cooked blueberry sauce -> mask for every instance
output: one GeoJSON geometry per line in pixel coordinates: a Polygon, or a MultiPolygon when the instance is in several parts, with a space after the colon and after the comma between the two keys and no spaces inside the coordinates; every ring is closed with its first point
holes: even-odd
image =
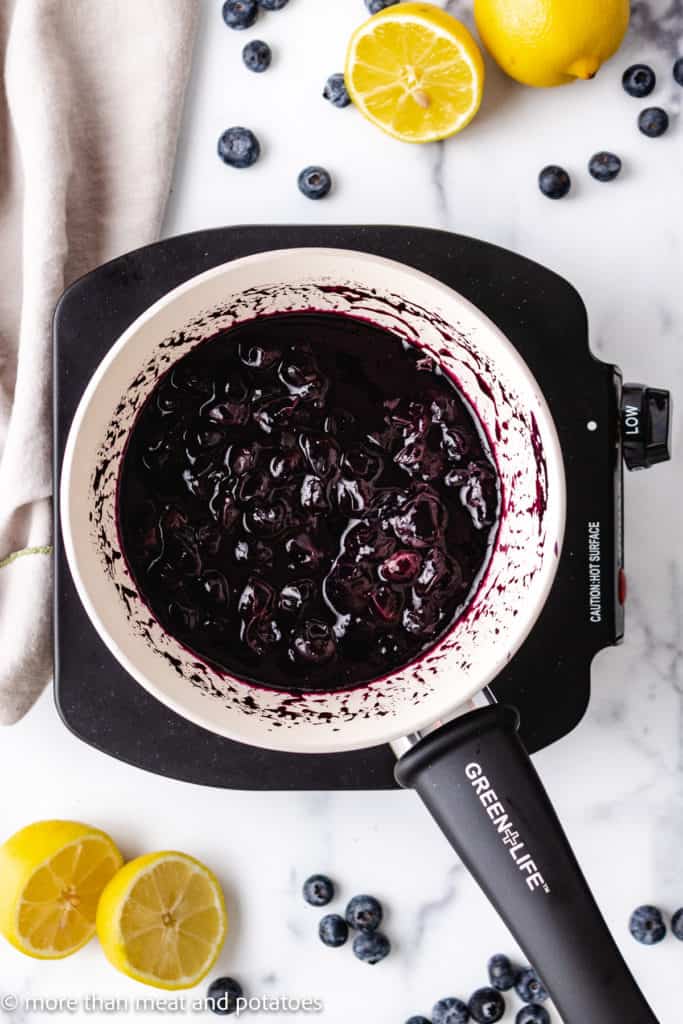
{"type": "Polygon", "coordinates": [[[162,377],[137,416],[123,460],[118,497],[119,528],[126,557],[141,594],[164,628],[201,658],[238,678],[286,691],[346,689],[383,676],[412,661],[442,635],[462,611],[487,560],[496,526],[499,501],[498,476],[472,414],[453,384],[427,354],[380,327],[342,315],[304,312],[257,318],[199,344],[162,377]]]}

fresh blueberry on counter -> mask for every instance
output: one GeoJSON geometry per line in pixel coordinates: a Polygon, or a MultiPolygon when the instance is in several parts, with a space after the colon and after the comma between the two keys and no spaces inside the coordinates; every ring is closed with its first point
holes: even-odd
{"type": "Polygon", "coordinates": [[[645,905],[637,908],[630,917],[629,930],[634,939],[643,945],[653,945],[662,941],[667,933],[660,909],[653,906],[645,905]]]}
{"type": "Polygon", "coordinates": [[[672,916],[671,929],[674,936],[681,941],[683,941],[683,908],[680,909],[672,916]]]}
{"type": "Polygon", "coordinates": [[[499,991],[507,991],[513,988],[515,984],[516,973],[508,957],[501,954],[492,956],[488,963],[488,973],[490,982],[493,987],[499,991]]]}
{"type": "Polygon", "coordinates": [[[242,53],[243,62],[249,70],[258,73],[262,73],[268,69],[272,60],[272,52],[270,46],[262,40],[252,40],[244,46],[242,53]]]}
{"type": "Polygon", "coordinates": [[[347,923],[353,928],[360,931],[369,932],[375,931],[381,923],[383,915],[383,908],[379,901],[374,897],[367,895],[357,895],[350,900],[346,908],[345,915],[347,923]]]}
{"type": "Polygon", "coordinates": [[[396,4],[400,0],[365,0],[366,7],[371,14],[376,14],[388,7],[396,4]]]}
{"type": "Polygon", "coordinates": [[[656,75],[652,68],[644,64],[635,64],[626,69],[622,78],[622,83],[625,90],[629,95],[635,98],[644,98],[652,93],[656,84],[656,75]]]}
{"type": "Polygon", "coordinates": [[[547,197],[554,200],[560,199],[566,196],[569,192],[571,188],[571,180],[567,171],[560,167],[555,165],[548,165],[540,172],[539,179],[539,186],[542,193],[547,197]]]}
{"type": "Polygon", "coordinates": [[[622,168],[622,160],[616,155],[609,152],[599,152],[592,157],[589,163],[589,172],[593,178],[600,182],[604,183],[613,181],[619,174],[622,168]]]}
{"type": "Polygon", "coordinates": [[[259,141],[252,131],[243,127],[233,127],[226,130],[220,138],[218,144],[218,155],[225,163],[233,167],[242,169],[251,166],[258,160],[261,150],[259,141]]]}
{"type": "Polygon", "coordinates": [[[324,198],[330,192],[332,185],[332,180],[328,171],[322,167],[316,166],[309,166],[302,171],[298,178],[298,186],[303,195],[310,199],[317,200],[324,198]]]}
{"type": "Polygon", "coordinates": [[[221,977],[211,983],[207,991],[207,1007],[214,1013],[218,1015],[228,1015],[234,1013],[237,1008],[237,1001],[243,994],[242,986],[232,977],[221,977]]]}
{"type": "Polygon", "coordinates": [[[679,57],[675,63],[673,69],[673,75],[675,80],[679,85],[683,86],[683,57],[679,57]]]}
{"type": "Polygon", "coordinates": [[[357,934],[353,942],[353,951],[356,957],[363,962],[373,965],[378,963],[382,960],[387,957],[391,949],[390,943],[387,937],[382,933],[377,931],[367,932],[362,931],[357,934]]]}
{"type": "Polygon", "coordinates": [[[496,989],[487,987],[478,990],[471,996],[469,1004],[469,1011],[473,1019],[478,1024],[495,1024],[502,1019],[505,1013],[506,1006],[504,998],[496,989]]]}
{"type": "Polygon", "coordinates": [[[283,9],[289,2],[289,0],[258,0],[258,4],[263,10],[270,11],[277,11],[283,9]]]}
{"type": "Polygon", "coordinates": [[[252,26],[256,19],[258,12],[258,8],[256,0],[225,0],[222,10],[223,19],[228,27],[238,30],[244,30],[252,26]]]}
{"type": "Polygon", "coordinates": [[[638,120],[638,125],[641,132],[645,135],[651,138],[658,138],[665,134],[669,126],[669,117],[666,111],[661,108],[653,107],[642,111],[638,120]]]}
{"type": "Polygon", "coordinates": [[[346,87],[343,73],[336,73],[328,77],[323,92],[323,97],[336,107],[343,108],[351,104],[351,99],[346,87]]]}
{"type": "Polygon", "coordinates": [[[306,902],[313,906],[320,907],[325,906],[330,903],[335,894],[334,885],[330,878],[321,874],[316,874],[309,877],[304,883],[302,889],[303,896],[306,902]]]}
{"type": "Polygon", "coordinates": [[[531,967],[527,967],[520,971],[516,980],[515,986],[517,993],[524,1003],[530,1003],[535,1002],[540,1003],[544,1002],[549,998],[549,994],[535,970],[531,967]]]}
{"type": "Polygon", "coordinates": [[[515,1020],[515,1024],[550,1024],[550,1016],[547,1010],[542,1005],[536,1004],[530,1004],[520,1009],[517,1014],[515,1020]]]}
{"type": "Polygon", "coordinates": [[[458,998],[452,997],[446,997],[437,1002],[432,1009],[432,1024],[468,1024],[470,1017],[470,1012],[466,1004],[458,998]]]}
{"type": "Polygon", "coordinates": [[[324,944],[333,948],[337,948],[345,944],[348,938],[348,925],[342,916],[338,914],[329,914],[322,918],[319,924],[319,937],[324,944]]]}

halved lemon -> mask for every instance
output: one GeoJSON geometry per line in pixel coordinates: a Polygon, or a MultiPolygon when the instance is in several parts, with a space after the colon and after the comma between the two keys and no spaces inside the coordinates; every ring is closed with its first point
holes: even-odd
{"type": "Polygon", "coordinates": [[[214,964],[221,950],[227,930],[227,917],[223,895],[219,882],[210,870],[194,858],[180,852],[164,851],[139,857],[126,865],[112,878],[102,894],[97,912],[97,933],[105,954],[114,967],[129,977],[148,985],[170,990],[190,988],[202,980],[214,964]]]}
{"type": "Polygon", "coordinates": [[[43,959],[58,959],[70,955],[86,944],[95,933],[96,908],[101,892],[123,863],[121,854],[109,836],[94,828],[77,822],[53,820],[34,823],[16,833],[0,847],[0,932],[20,951],[30,956],[43,959]]]}
{"type": "Polygon", "coordinates": [[[473,119],[481,104],[484,80],[484,64],[480,49],[466,26],[441,9],[429,3],[409,2],[388,7],[362,24],[352,35],[347,52],[345,78],[348,90],[356,106],[365,117],[395,138],[414,143],[437,141],[459,132],[473,119]]]}

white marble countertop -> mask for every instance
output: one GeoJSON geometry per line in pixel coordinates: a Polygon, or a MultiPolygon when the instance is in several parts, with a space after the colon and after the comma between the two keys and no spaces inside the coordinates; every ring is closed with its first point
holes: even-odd
{"type": "MultiPolygon", "coordinates": [[[[447,144],[414,148],[391,141],[363,121],[353,110],[336,111],[319,97],[325,77],[342,66],[346,37],[363,14],[362,0],[293,0],[287,10],[266,16],[252,33],[232,33],[222,25],[219,0],[202,0],[203,16],[166,234],[238,222],[381,222],[443,227],[490,240],[546,263],[578,286],[589,308],[594,351],[622,366],[630,378],[683,390],[681,128],[677,117],[667,137],[648,141],[634,127],[641,103],[626,96],[619,83],[622,70],[634,60],[651,61],[661,79],[653,100],[677,114],[683,94],[670,75],[683,35],[683,10],[672,0],[635,3],[637,23],[619,56],[592,83],[542,93],[518,87],[491,66],[483,110],[465,134],[447,144]],[[250,171],[232,172],[215,158],[216,138],[230,124],[249,124],[263,138],[264,158],[250,171]],[[536,191],[537,170],[550,161],[566,165],[575,180],[571,199],[552,204],[536,191]],[[328,166],[335,178],[334,194],[315,205],[296,192],[296,173],[313,161],[328,166]],[[584,170],[590,154],[606,147],[624,157],[624,176],[612,185],[597,185],[584,170]],[[276,60],[267,75],[250,75],[240,64],[241,45],[256,34],[272,42],[276,60]]],[[[514,944],[412,794],[249,794],[202,789],[141,773],[82,745],[65,730],[47,693],[22,723],[0,734],[0,831],[3,837],[35,818],[66,817],[90,821],[112,832],[128,855],[165,847],[185,849],[212,865],[225,883],[233,925],[217,970],[236,975],[252,995],[311,996],[324,1000],[324,1024],[400,1024],[446,994],[466,995],[485,981],[485,960],[495,951],[514,953],[514,944]],[[317,914],[298,896],[301,880],[318,869],[338,879],[344,897],[366,890],[385,899],[394,954],[374,970],[355,961],[349,949],[329,951],[316,939],[317,914]]],[[[679,521],[683,437],[678,418],[676,463],[627,479],[628,635],[623,647],[602,653],[595,665],[591,709],[579,729],[535,759],[616,936],[663,1024],[681,1021],[683,948],[672,937],[654,950],[637,946],[628,935],[626,923],[632,907],[650,901],[672,912],[683,904],[683,646],[683,548],[679,521]]],[[[65,962],[39,963],[23,958],[3,942],[0,946],[0,991],[29,996],[138,998],[150,994],[110,969],[95,943],[65,962]]],[[[0,1021],[33,1022],[40,1013],[0,1011],[0,1021]]],[[[84,1020],[107,1015],[82,1011],[51,1016],[84,1020]]],[[[468,11],[470,2],[448,3],[455,14],[468,11]]]]}

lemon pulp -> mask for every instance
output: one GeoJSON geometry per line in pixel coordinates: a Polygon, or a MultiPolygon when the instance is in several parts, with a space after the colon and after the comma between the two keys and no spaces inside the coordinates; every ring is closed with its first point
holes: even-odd
{"type": "Polygon", "coordinates": [[[126,865],[109,883],[102,895],[97,915],[97,931],[105,954],[114,966],[128,976],[146,984],[167,989],[187,988],[197,984],[211,969],[222,947],[227,928],[227,917],[221,888],[216,878],[204,865],[185,854],[166,851],[140,857],[126,865]]]}
{"type": "Polygon", "coordinates": [[[350,94],[359,111],[369,120],[397,139],[415,143],[434,141],[453,135],[470,123],[480,106],[484,80],[484,64],[479,48],[466,27],[441,9],[426,3],[403,3],[385,9],[361,25],[351,37],[347,53],[345,79],[350,94]]]}
{"type": "Polygon", "coordinates": [[[122,857],[112,840],[105,833],[81,823],[65,821],[46,821],[32,824],[14,835],[0,849],[0,930],[15,947],[27,955],[45,959],[56,959],[70,955],[88,942],[95,933],[96,909],[101,892],[122,864],[122,857]]]}

